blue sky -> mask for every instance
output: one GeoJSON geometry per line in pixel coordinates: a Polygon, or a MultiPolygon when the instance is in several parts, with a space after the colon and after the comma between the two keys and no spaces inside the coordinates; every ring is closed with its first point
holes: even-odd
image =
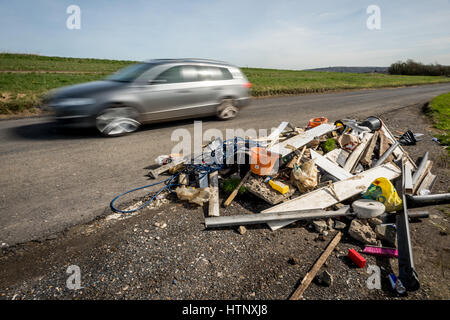
{"type": "Polygon", "coordinates": [[[142,60],[154,58],[195,57],[225,60],[241,66],[293,69],[333,66],[386,66],[395,61],[410,58],[426,63],[438,63],[450,65],[450,0],[409,1],[345,0],[336,1],[264,0],[192,0],[138,1],[100,0],[91,1],[79,0],[26,0],[0,0],[0,52],[18,52],[57,56],[142,60]],[[65,26],[68,15],[65,10],[73,3],[81,8],[81,30],[70,30],[65,26]],[[366,26],[367,15],[366,8],[372,4],[381,7],[381,30],[369,30],[366,26]]]}

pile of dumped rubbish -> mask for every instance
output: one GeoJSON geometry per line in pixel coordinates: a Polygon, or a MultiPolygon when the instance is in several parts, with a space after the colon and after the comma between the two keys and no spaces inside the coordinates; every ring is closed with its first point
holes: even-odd
{"type": "MultiPolygon", "coordinates": [[[[364,267],[365,259],[360,253],[397,258],[399,263],[399,276],[389,275],[393,288],[399,293],[419,289],[419,280],[414,267],[409,230],[409,220],[415,218],[427,218],[428,212],[408,213],[408,208],[449,202],[449,194],[430,194],[436,177],[431,173],[432,161],[428,159],[428,151],[417,164],[410,157],[402,146],[416,144],[423,136],[409,131],[395,137],[378,117],[370,117],[362,121],[350,119],[338,120],[332,124],[325,118],[314,118],[303,128],[295,127],[284,121],[268,136],[255,139],[239,137],[224,141],[216,139],[205,145],[200,154],[162,156],[155,160],[162,165],[149,171],[149,175],[154,178],[169,173],[169,178],[154,184],[162,184],[162,188],[146,202],[132,211],[138,210],[167,192],[176,193],[178,199],[199,205],[208,205],[208,215],[205,219],[205,228],[226,227],[239,227],[240,232],[245,232],[245,224],[267,224],[271,230],[276,230],[299,220],[310,220],[313,227],[319,234],[325,236],[331,231],[338,232],[291,298],[298,299],[311,281],[308,277],[314,276],[339,241],[343,231],[366,246],[363,251],[350,250],[348,256],[358,267],[364,267]],[[228,207],[239,192],[249,192],[272,206],[260,213],[229,216],[220,216],[221,206],[228,207]],[[219,195],[222,191],[224,200],[221,205],[219,195]]],[[[112,201],[111,206],[115,211],[129,213],[115,208],[114,203],[122,194],[112,201]]]]}

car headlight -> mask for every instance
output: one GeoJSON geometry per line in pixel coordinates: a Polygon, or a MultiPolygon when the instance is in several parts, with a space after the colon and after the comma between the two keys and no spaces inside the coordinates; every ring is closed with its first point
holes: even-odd
{"type": "Polygon", "coordinates": [[[56,101],[57,102],[50,103],[50,106],[55,107],[77,106],[90,105],[95,103],[95,99],[85,98],[67,98],[69,99],[64,99],[56,101]]]}

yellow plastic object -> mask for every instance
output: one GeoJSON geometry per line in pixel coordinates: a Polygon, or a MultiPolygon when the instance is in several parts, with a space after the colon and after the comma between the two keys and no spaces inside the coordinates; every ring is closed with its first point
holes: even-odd
{"type": "Polygon", "coordinates": [[[283,194],[287,193],[289,190],[289,186],[278,181],[269,180],[269,185],[275,190],[283,194]]]}
{"type": "Polygon", "coordinates": [[[258,175],[271,175],[275,173],[278,169],[279,163],[279,154],[268,151],[264,148],[254,147],[250,149],[251,155],[250,170],[254,173],[258,175]]]}
{"type": "Polygon", "coordinates": [[[363,198],[375,200],[380,202],[384,204],[386,208],[386,212],[390,212],[394,211],[401,210],[403,206],[402,201],[392,183],[388,179],[381,177],[373,181],[366,191],[363,195],[363,198]]]}

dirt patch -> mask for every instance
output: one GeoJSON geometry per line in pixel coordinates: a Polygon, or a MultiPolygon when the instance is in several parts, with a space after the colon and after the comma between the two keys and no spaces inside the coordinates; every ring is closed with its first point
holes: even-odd
{"type": "MultiPolygon", "coordinates": [[[[0,261],[0,299],[65,299],[69,298],[84,299],[287,299],[336,233],[331,232],[325,237],[319,236],[308,222],[298,222],[273,232],[264,225],[249,226],[246,233],[242,235],[232,228],[204,230],[205,209],[177,201],[174,196],[170,196],[173,202],[154,209],[147,209],[125,220],[100,218],[92,223],[76,227],[50,239],[4,249],[0,261]],[[65,272],[71,264],[81,268],[81,290],[71,290],[66,288],[66,281],[70,275],[65,272]]],[[[410,225],[415,264],[422,287],[404,298],[399,298],[390,291],[387,276],[392,271],[397,272],[397,260],[367,256],[367,265],[373,264],[381,267],[382,289],[368,289],[366,283],[369,276],[366,269],[358,269],[346,256],[349,248],[362,249],[361,245],[345,235],[323,267],[334,277],[333,285],[326,287],[312,283],[303,296],[308,299],[450,299],[450,239],[448,235],[450,208],[446,206],[429,207],[430,218],[410,225]]],[[[392,131],[403,132],[408,129],[425,134],[424,140],[414,146],[404,147],[415,160],[429,150],[432,161],[441,156],[443,148],[431,140],[430,123],[417,105],[380,115],[392,131]]],[[[238,197],[228,208],[221,208],[221,215],[226,215],[258,212],[270,206],[247,193],[238,197]]],[[[448,192],[449,181],[448,158],[441,164],[435,163],[432,170],[438,177],[432,192],[448,192]]],[[[341,221],[349,225],[349,221],[342,217],[341,221]]],[[[227,195],[221,194],[222,202],[227,195]]]]}

